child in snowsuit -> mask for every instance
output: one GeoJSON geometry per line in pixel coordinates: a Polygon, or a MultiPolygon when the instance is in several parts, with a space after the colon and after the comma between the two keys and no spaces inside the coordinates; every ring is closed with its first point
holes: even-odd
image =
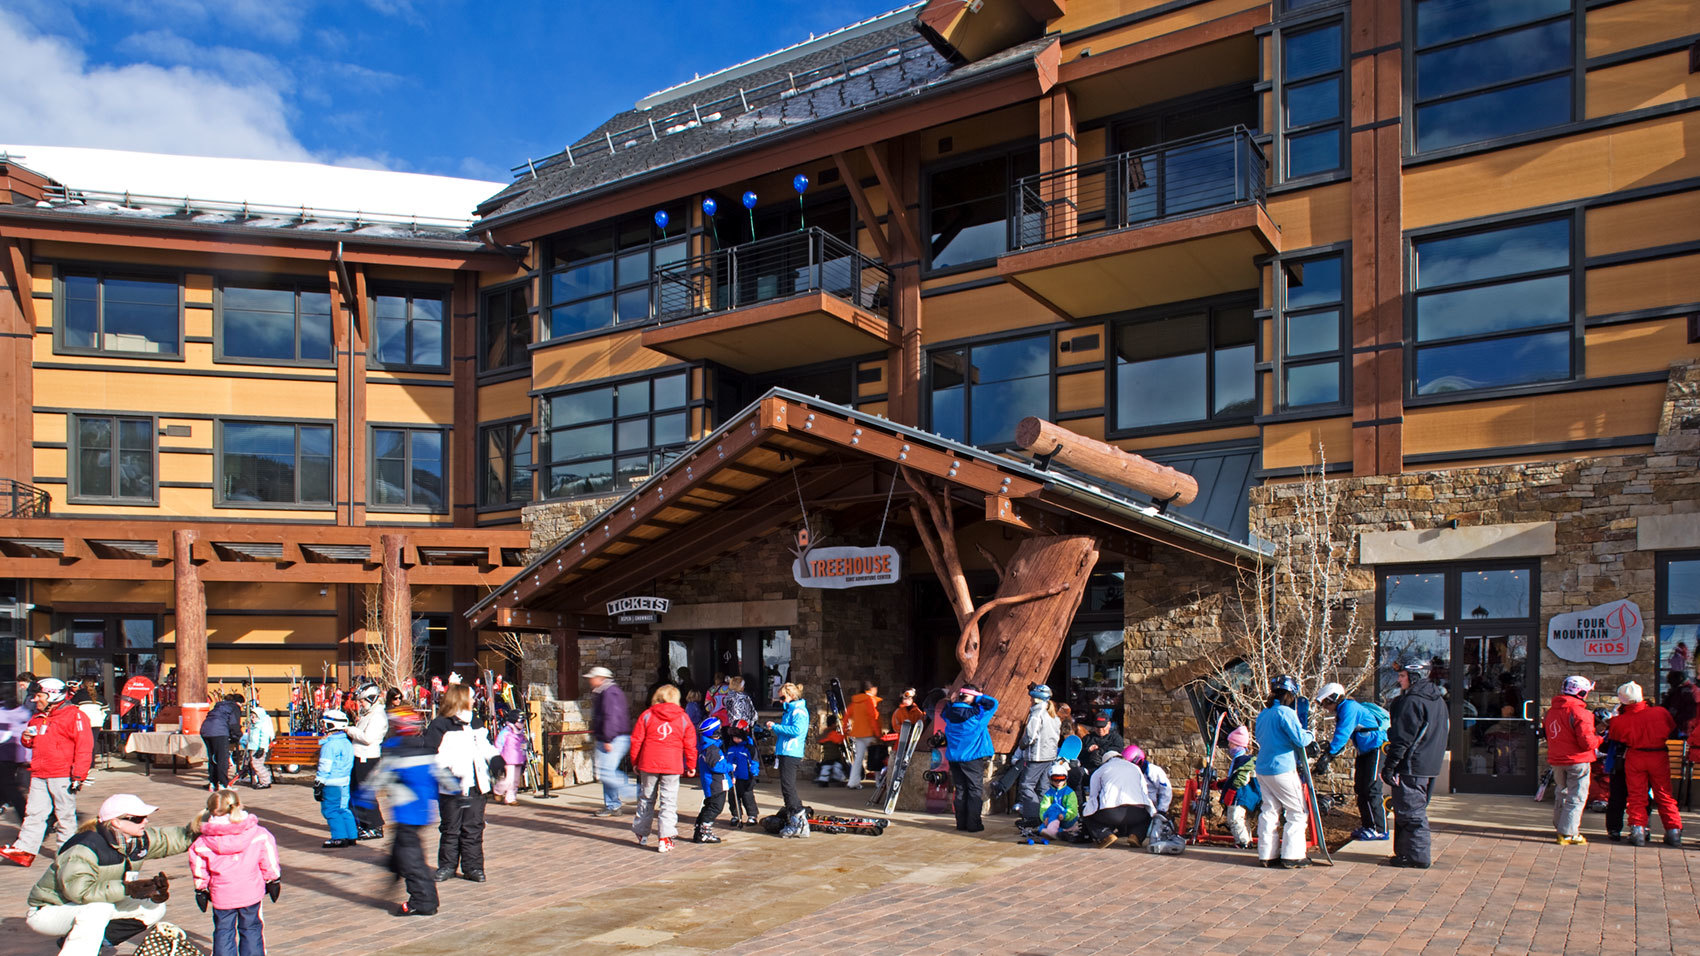
{"type": "Polygon", "coordinates": [[[394,828],[389,868],[396,878],[404,881],[409,896],[392,915],[401,916],[435,916],[439,905],[433,869],[426,864],[420,833],[436,822],[439,792],[454,783],[454,778],[438,766],[436,753],[420,738],[426,722],[419,713],[403,703],[388,710],[389,733],[381,746],[383,755],[356,799],[363,804],[374,804],[380,788],[387,796],[394,828]]]}
{"type": "Polygon", "coordinates": [[[825,714],[824,722],[825,728],[819,741],[822,746],[822,757],[819,764],[816,782],[819,786],[826,786],[832,782],[845,782],[848,778],[848,764],[846,758],[845,739],[836,714],[825,714]]]}
{"type": "Polygon", "coordinates": [[[704,792],[704,800],[695,825],[693,843],[708,844],[723,842],[713,831],[713,823],[724,806],[731,788],[732,762],[725,756],[720,739],[721,724],[718,718],[708,717],[699,725],[698,756],[698,768],[704,792]]]}
{"type": "Polygon", "coordinates": [[[352,744],[346,734],[348,719],[342,711],[328,708],[320,715],[327,734],[321,740],[314,790],[315,799],[321,803],[321,812],[329,826],[330,838],[321,845],[325,848],[342,848],[355,845],[357,837],[357,826],[349,807],[351,778],[354,761],[352,744]]]}
{"type": "Polygon", "coordinates": [[[1237,846],[1242,848],[1251,846],[1252,838],[1246,821],[1248,813],[1256,808],[1259,801],[1254,778],[1255,764],[1248,749],[1251,738],[1249,730],[1242,725],[1235,728],[1228,736],[1230,767],[1222,783],[1222,801],[1230,832],[1237,846]]]}
{"type": "Polygon", "coordinates": [[[254,774],[253,785],[255,789],[265,789],[272,785],[272,775],[266,762],[267,753],[272,747],[275,735],[272,719],[257,699],[249,704],[251,716],[249,729],[243,735],[240,746],[249,753],[251,768],[254,774]]]}
{"type": "Polygon", "coordinates": [[[495,746],[502,759],[505,771],[501,779],[495,782],[493,789],[499,801],[510,806],[516,804],[520,773],[526,759],[526,743],[525,730],[519,720],[515,719],[503,724],[496,741],[495,746]]]}
{"type": "Polygon", "coordinates": [[[738,721],[736,725],[726,731],[722,753],[731,766],[730,774],[733,792],[731,826],[740,829],[747,824],[754,825],[757,821],[757,807],[754,792],[754,782],[759,777],[760,763],[751,727],[746,721],[738,721]]]}
{"type": "Polygon", "coordinates": [[[1078,832],[1079,814],[1079,802],[1077,796],[1067,783],[1071,767],[1068,761],[1058,760],[1052,766],[1049,772],[1050,786],[1040,794],[1039,807],[1040,831],[1046,839],[1054,839],[1061,835],[1073,835],[1078,832]]]}
{"type": "Polygon", "coordinates": [[[1619,715],[1610,722],[1609,739],[1626,744],[1625,772],[1628,797],[1629,844],[1645,846],[1648,832],[1648,793],[1650,789],[1666,832],[1664,842],[1671,846],[1681,846],[1682,824],[1670,784],[1669,763],[1665,742],[1672,734],[1675,724],[1669,712],[1661,707],[1650,706],[1644,701],[1642,687],[1633,680],[1618,687],[1617,692],[1621,705],[1619,715]]]}
{"type": "Polygon", "coordinates": [[[258,824],[257,817],[245,811],[236,791],[226,788],[212,793],[201,816],[200,834],[189,847],[188,856],[198,906],[204,911],[210,901],[214,911],[213,956],[264,956],[262,896],[270,896],[275,903],[281,890],[281,872],[274,835],[258,824]]]}

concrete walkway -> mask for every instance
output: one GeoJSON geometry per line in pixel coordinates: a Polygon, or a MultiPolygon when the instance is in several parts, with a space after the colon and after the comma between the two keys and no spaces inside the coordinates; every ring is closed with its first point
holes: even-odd
{"type": "MultiPolygon", "coordinates": [[[[732,833],[718,846],[681,845],[667,856],[635,847],[628,817],[602,821],[587,814],[601,802],[597,787],[579,787],[554,799],[490,808],[486,843],[490,883],[443,883],[443,911],[436,918],[398,919],[387,914],[400,894],[383,868],[384,848],[370,844],[343,851],[323,851],[324,826],[307,785],[284,783],[244,796],[279,840],[285,872],[283,898],[265,909],[270,953],[407,954],[684,953],[1082,953],[1143,950],[1184,953],[1676,953],[1700,947],[1700,848],[1632,848],[1604,841],[1598,814],[1585,818],[1588,847],[1560,848],[1550,840],[1550,807],[1521,798],[1448,797],[1435,800],[1437,865],[1426,872],[1378,867],[1388,844],[1353,844],[1336,855],[1338,866],[1300,871],[1263,871],[1246,851],[1196,846],[1180,857],[1156,857],[1134,849],[1018,846],[1007,817],[990,817],[982,835],[957,834],[946,817],[898,814],[883,837],[818,834],[805,841],[783,841],[759,832],[732,833]]],[[[112,792],[131,791],[162,807],[156,823],[185,821],[205,798],[194,777],[118,770],[98,773],[79,801],[86,814],[112,792]]],[[[23,956],[53,953],[52,942],[26,929],[23,899],[48,862],[27,870],[0,864],[0,953],[23,956]]],[[[170,917],[206,944],[212,919],[194,908],[184,857],[161,861],[174,886],[170,917]]],[[[804,785],[805,800],[860,814],[866,793],[804,785]]],[[[765,813],[778,802],[770,784],[759,795],[765,813]]],[[[688,790],[680,802],[694,816],[699,791],[688,790]]]]}

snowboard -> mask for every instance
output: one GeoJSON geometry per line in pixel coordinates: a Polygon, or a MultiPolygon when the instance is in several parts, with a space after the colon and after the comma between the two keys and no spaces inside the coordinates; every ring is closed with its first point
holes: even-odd
{"type": "Polygon", "coordinates": [[[1200,776],[1200,784],[1196,801],[1195,816],[1191,823],[1190,833],[1186,835],[1186,842],[1196,844],[1202,832],[1204,819],[1210,806],[1210,794],[1214,776],[1214,759],[1226,713],[1219,714],[1206,749],[1206,758],[1200,776]]]}
{"type": "Polygon", "coordinates": [[[910,763],[929,727],[927,716],[944,698],[944,690],[935,688],[921,702],[922,718],[906,722],[901,726],[898,743],[890,762],[891,769],[885,776],[885,784],[877,796],[877,803],[885,813],[891,813],[895,808],[910,763]]]}
{"type": "Polygon", "coordinates": [[[1295,756],[1302,782],[1306,792],[1307,801],[1306,808],[1312,824],[1317,845],[1322,857],[1321,864],[1327,866],[1334,865],[1326,843],[1326,836],[1323,826],[1322,813],[1315,789],[1306,755],[1303,750],[1295,750],[1295,756]]]}
{"type": "MultiPolygon", "coordinates": [[[[953,812],[953,786],[950,781],[949,762],[945,747],[941,745],[932,749],[932,756],[926,778],[928,785],[926,796],[926,808],[928,812],[939,813],[953,812]]],[[[941,691],[934,706],[927,709],[927,720],[925,733],[929,736],[929,746],[933,737],[943,735],[945,726],[944,710],[949,696],[941,691]]]]}
{"type": "Polygon", "coordinates": [[[1082,737],[1071,735],[1061,742],[1058,752],[1058,758],[1072,763],[1079,760],[1082,749],[1082,737]]]}

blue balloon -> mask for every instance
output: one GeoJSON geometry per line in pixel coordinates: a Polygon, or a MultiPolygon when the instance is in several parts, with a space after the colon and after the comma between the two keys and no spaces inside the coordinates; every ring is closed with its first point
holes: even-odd
{"type": "Polygon", "coordinates": [[[663,210],[657,210],[654,214],[654,221],[657,227],[664,230],[668,224],[669,220],[669,216],[667,212],[663,210]]]}
{"type": "Polygon", "coordinates": [[[809,177],[804,174],[797,174],[793,179],[792,184],[795,191],[800,195],[804,193],[808,187],[810,183],[809,177]]]}
{"type": "Polygon", "coordinates": [[[701,207],[704,214],[711,217],[715,215],[717,210],[717,204],[714,198],[703,198],[701,207]]]}
{"type": "Polygon", "coordinates": [[[746,209],[753,210],[758,201],[757,194],[753,191],[745,191],[742,196],[742,203],[746,209]]]}

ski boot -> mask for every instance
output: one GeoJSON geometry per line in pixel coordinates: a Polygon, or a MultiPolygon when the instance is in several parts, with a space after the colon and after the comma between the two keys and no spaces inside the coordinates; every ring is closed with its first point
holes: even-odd
{"type": "Polygon", "coordinates": [[[1664,843],[1669,846],[1676,847],[1680,847],[1682,843],[1682,830],[1679,828],[1671,828],[1666,830],[1664,839],[1664,843]]]}
{"type": "Polygon", "coordinates": [[[782,838],[795,838],[800,836],[800,815],[796,814],[790,814],[785,817],[783,828],[778,831],[778,835],[782,838]]]}
{"type": "Polygon", "coordinates": [[[692,842],[699,844],[711,844],[724,842],[714,833],[713,822],[696,825],[692,842]]]}
{"type": "Polygon", "coordinates": [[[798,826],[798,831],[796,836],[800,838],[809,838],[811,830],[808,816],[809,812],[806,807],[796,815],[798,826]]]}
{"type": "Polygon", "coordinates": [[[1640,847],[1646,845],[1648,831],[1646,827],[1642,826],[1633,826],[1630,830],[1628,841],[1629,845],[1640,847]]]}

